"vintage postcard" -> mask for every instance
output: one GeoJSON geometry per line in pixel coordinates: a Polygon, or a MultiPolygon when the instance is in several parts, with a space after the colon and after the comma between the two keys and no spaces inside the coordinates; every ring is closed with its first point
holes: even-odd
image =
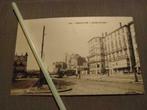
{"type": "MultiPolygon", "coordinates": [[[[140,66],[140,59],[136,39],[135,26],[135,22],[132,17],[63,17],[61,18],[51,18],[29,19],[25,20],[25,22],[31,35],[32,40],[48,71],[51,76],[56,87],[60,95],[100,95],[123,94],[144,94],[144,88],[142,75],[143,73],[140,66]]],[[[13,67],[11,95],[51,95],[51,92],[48,86],[41,70],[37,64],[35,59],[27,43],[23,32],[19,24],[18,24],[15,54],[14,62],[13,67]]]]}

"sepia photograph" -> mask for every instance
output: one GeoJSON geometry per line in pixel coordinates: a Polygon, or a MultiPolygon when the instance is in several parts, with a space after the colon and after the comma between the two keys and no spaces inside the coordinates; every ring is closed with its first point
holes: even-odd
{"type": "MultiPolygon", "coordinates": [[[[46,67],[45,67],[50,75],[60,95],[107,95],[144,94],[144,87],[142,75],[144,74],[141,70],[140,61],[140,57],[138,49],[137,40],[136,32],[135,27],[135,22],[133,17],[127,17],[123,16],[115,17],[105,16],[107,17],[68,17],[50,18],[28,19],[24,20],[38,53],[46,67]]],[[[13,68],[10,95],[52,95],[51,91],[47,83],[42,71],[38,65],[34,56],[30,49],[20,25],[18,24],[17,30],[15,50],[13,68]]]]}

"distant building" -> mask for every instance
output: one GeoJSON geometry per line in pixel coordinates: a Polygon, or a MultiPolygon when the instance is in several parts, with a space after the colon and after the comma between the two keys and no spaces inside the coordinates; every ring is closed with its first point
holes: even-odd
{"type": "Polygon", "coordinates": [[[120,72],[124,73],[125,72],[130,72],[135,71],[140,72],[140,64],[138,52],[137,50],[136,37],[134,29],[134,24],[135,23],[131,22],[126,25],[124,25],[122,26],[120,22],[120,28],[117,29],[110,33],[101,34],[103,35],[100,37],[93,37],[93,38],[89,40],[89,54],[88,58],[90,73],[102,73],[106,72],[111,73],[120,72]]]}
{"type": "Polygon", "coordinates": [[[75,70],[77,75],[78,74],[81,73],[79,74],[83,73],[85,74],[86,73],[87,74],[88,72],[89,74],[88,63],[85,57],[81,57],[79,54],[66,54],[65,59],[66,65],[67,63],[67,69],[70,70],[75,70]]]}
{"type": "Polygon", "coordinates": [[[14,58],[13,71],[13,76],[12,80],[15,81],[15,79],[18,78],[16,77],[20,75],[21,76],[25,76],[26,75],[27,67],[28,54],[27,53],[24,55],[18,55],[16,54],[14,58]]]}
{"type": "Polygon", "coordinates": [[[76,69],[78,67],[86,65],[85,63],[87,62],[85,58],[86,57],[82,57],[78,54],[72,54],[70,55],[66,55],[65,58],[66,56],[65,60],[67,61],[65,61],[67,65],[67,68],[70,69],[76,69]]]}

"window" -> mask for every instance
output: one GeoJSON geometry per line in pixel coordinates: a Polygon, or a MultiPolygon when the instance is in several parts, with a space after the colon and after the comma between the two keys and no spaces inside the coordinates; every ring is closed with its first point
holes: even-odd
{"type": "Polygon", "coordinates": [[[97,68],[99,68],[99,66],[101,65],[97,64],[97,68]]]}

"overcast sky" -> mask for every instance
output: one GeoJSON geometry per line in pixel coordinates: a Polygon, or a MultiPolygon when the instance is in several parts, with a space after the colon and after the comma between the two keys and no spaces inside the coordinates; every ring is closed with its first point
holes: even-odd
{"type": "MultiPolygon", "coordinates": [[[[33,19],[25,20],[26,25],[30,33],[30,36],[34,42],[34,43],[40,55],[41,47],[41,43],[43,30],[43,26],[45,26],[45,30],[44,59],[43,57],[44,62],[47,66],[49,69],[49,71],[52,71],[52,63],[58,61],[64,61],[65,57],[65,53],[76,53],[82,56],[87,57],[88,55],[88,40],[92,38],[97,36],[101,37],[103,31],[104,32],[111,32],[116,29],[120,26],[120,21],[123,25],[133,20],[132,17],[71,17],[65,18],[47,18],[33,19]]],[[[21,29],[18,24],[17,36],[16,47],[16,53],[20,55],[26,53],[24,52],[28,52],[28,64],[27,69],[29,70],[38,68],[37,64],[35,61],[26,41],[23,33],[21,29]]]]}

